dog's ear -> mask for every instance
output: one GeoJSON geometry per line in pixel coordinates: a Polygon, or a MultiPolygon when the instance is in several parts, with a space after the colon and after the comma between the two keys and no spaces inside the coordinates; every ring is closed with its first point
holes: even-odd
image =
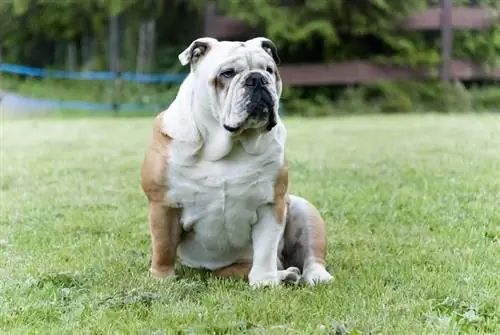
{"type": "Polygon", "coordinates": [[[277,65],[281,62],[280,61],[277,48],[273,41],[267,38],[263,37],[257,37],[246,41],[245,43],[249,45],[259,46],[263,48],[273,59],[277,65]]]}
{"type": "Polygon", "coordinates": [[[184,66],[188,64],[196,64],[211,48],[214,44],[218,43],[218,40],[213,38],[207,37],[203,37],[195,40],[183,51],[177,56],[181,64],[184,66]]]}

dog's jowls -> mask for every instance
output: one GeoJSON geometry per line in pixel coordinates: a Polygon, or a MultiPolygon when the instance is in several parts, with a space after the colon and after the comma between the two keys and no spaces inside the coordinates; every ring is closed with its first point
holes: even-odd
{"type": "Polygon", "coordinates": [[[191,71],[182,84],[175,99],[169,108],[158,115],[153,123],[153,135],[144,159],[141,174],[141,184],[148,201],[148,217],[152,246],[151,274],[156,277],[174,276],[176,260],[187,266],[213,270],[217,275],[245,278],[254,286],[304,281],[310,284],[334,279],[325,268],[327,239],[325,223],[315,207],[303,198],[288,194],[288,166],[285,159],[286,130],[278,113],[282,84],[278,69],[278,52],[273,42],[265,38],[256,38],[243,42],[220,41],[205,36],[194,41],[178,56],[183,65],[190,65],[191,71]]]}

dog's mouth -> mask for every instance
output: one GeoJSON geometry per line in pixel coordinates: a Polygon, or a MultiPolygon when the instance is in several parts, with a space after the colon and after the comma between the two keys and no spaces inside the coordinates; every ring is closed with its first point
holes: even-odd
{"type": "Polygon", "coordinates": [[[250,114],[249,115],[246,120],[239,124],[235,126],[226,124],[223,125],[223,128],[234,135],[240,134],[248,129],[265,129],[265,131],[271,131],[277,124],[276,117],[273,108],[265,107],[259,107],[259,115],[263,115],[260,118],[259,116],[255,117],[250,114]]]}
{"type": "Polygon", "coordinates": [[[247,118],[239,124],[234,125],[223,124],[224,129],[233,134],[241,133],[246,129],[264,129],[268,131],[272,130],[277,124],[274,108],[274,101],[270,93],[265,89],[261,89],[253,91],[249,97],[246,107],[247,118]]]}
{"type": "Polygon", "coordinates": [[[223,126],[225,130],[226,130],[231,133],[236,133],[240,131],[241,129],[242,131],[243,125],[235,126],[231,126],[224,124],[223,126]]]}

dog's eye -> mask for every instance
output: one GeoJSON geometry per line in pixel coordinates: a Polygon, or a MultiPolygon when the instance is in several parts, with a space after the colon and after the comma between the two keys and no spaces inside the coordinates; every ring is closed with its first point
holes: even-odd
{"type": "Polygon", "coordinates": [[[234,69],[229,69],[227,70],[226,70],[220,73],[220,76],[227,78],[229,78],[233,77],[236,73],[234,69]]]}
{"type": "Polygon", "coordinates": [[[274,72],[274,69],[271,67],[267,67],[266,70],[268,72],[271,74],[275,73],[274,72]]]}

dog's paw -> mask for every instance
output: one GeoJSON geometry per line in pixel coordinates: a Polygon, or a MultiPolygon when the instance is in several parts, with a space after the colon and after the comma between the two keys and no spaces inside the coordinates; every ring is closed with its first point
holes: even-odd
{"type": "Polygon", "coordinates": [[[286,284],[297,284],[300,282],[301,278],[301,274],[300,270],[296,267],[290,267],[286,269],[278,271],[280,279],[280,281],[286,284]]]}
{"type": "Polygon", "coordinates": [[[307,284],[311,285],[315,285],[319,283],[327,282],[335,280],[334,279],[334,277],[322,266],[318,265],[305,270],[304,271],[302,278],[307,284]]]}
{"type": "Polygon", "coordinates": [[[278,271],[267,272],[263,272],[251,271],[249,274],[248,278],[250,286],[254,287],[254,288],[278,285],[280,282],[280,278],[278,272],[278,271]]]}
{"type": "Polygon", "coordinates": [[[173,266],[171,267],[167,267],[157,268],[151,267],[149,270],[149,275],[153,278],[174,278],[175,276],[175,270],[173,266]]]}

